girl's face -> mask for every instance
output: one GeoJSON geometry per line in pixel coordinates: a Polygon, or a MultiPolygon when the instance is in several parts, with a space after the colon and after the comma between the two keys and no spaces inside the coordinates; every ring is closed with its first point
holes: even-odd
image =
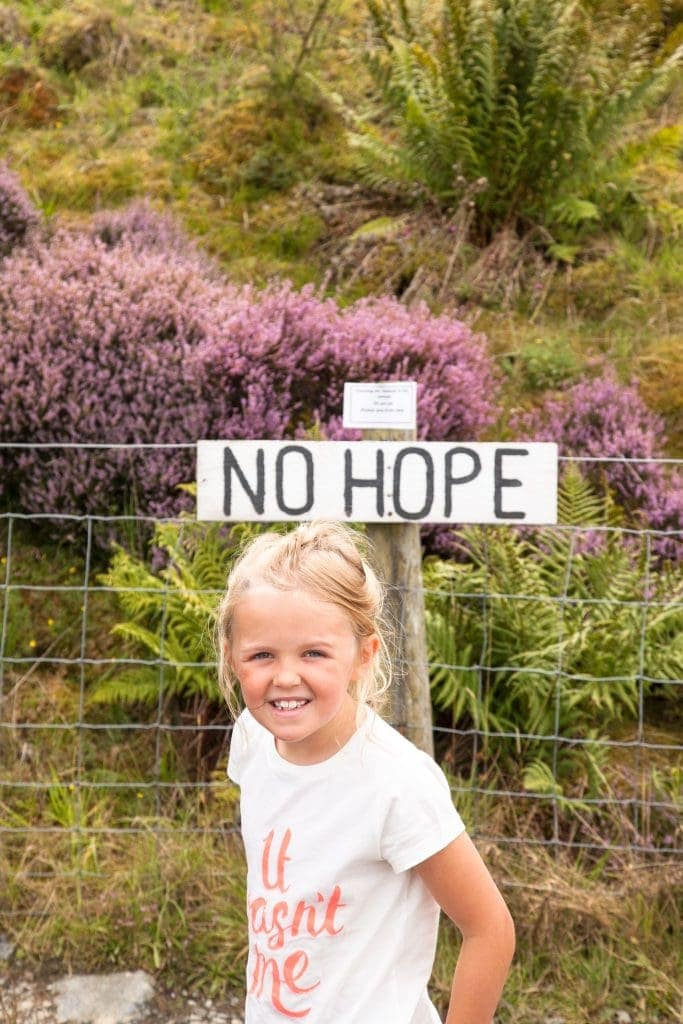
{"type": "Polygon", "coordinates": [[[344,610],[303,590],[279,590],[263,582],[246,591],[235,608],[231,643],[227,652],[234,672],[240,681],[244,702],[258,722],[274,735],[277,750],[285,759],[298,764],[311,764],[326,760],[348,741],[356,727],[356,703],[348,692],[350,686],[369,666],[379,646],[378,638],[374,636],[358,640],[353,631],[351,620],[344,610]]]}

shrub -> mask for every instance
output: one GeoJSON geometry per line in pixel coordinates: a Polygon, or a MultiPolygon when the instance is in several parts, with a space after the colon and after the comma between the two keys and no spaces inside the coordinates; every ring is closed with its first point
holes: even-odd
{"type": "MultiPolygon", "coordinates": [[[[683,531],[683,473],[666,471],[663,465],[645,461],[641,463],[600,463],[601,458],[653,460],[663,455],[665,439],[662,419],[645,405],[635,384],[623,386],[608,372],[602,377],[577,383],[563,394],[547,397],[540,408],[515,420],[512,429],[538,441],[557,441],[561,454],[595,458],[595,462],[587,464],[586,473],[597,482],[606,481],[613,490],[618,500],[635,521],[656,531],[683,531]]],[[[683,557],[683,536],[654,536],[653,547],[661,556],[678,560],[683,557]]]]}
{"type": "Polygon", "coordinates": [[[326,148],[341,140],[341,121],[331,102],[309,78],[304,77],[292,92],[281,86],[277,90],[267,78],[249,97],[240,99],[216,113],[201,114],[201,140],[188,157],[197,177],[211,193],[233,192],[236,186],[248,197],[289,188],[295,182],[316,177],[325,166],[326,148]]]}
{"type": "Polygon", "coordinates": [[[171,215],[158,212],[145,200],[137,200],[121,209],[102,211],[94,215],[90,228],[91,237],[98,239],[111,249],[124,242],[132,248],[139,251],[146,250],[187,255],[191,252],[198,256],[198,251],[189,237],[181,229],[171,215]]]}
{"type": "Polygon", "coordinates": [[[393,298],[364,299],[342,310],[331,300],[319,300],[310,286],[297,293],[288,283],[259,292],[248,287],[233,298],[233,312],[223,331],[210,338],[200,347],[199,357],[205,367],[204,378],[225,437],[282,437],[289,431],[301,433],[315,424],[331,439],[359,436],[341,429],[342,386],[346,380],[418,379],[418,419],[420,436],[435,439],[476,437],[494,419],[495,385],[491,362],[482,336],[474,336],[464,324],[445,316],[435,317],[423,306],[409,311],[393,298]]]}
{"type": "Polygon", "coordinates": [[[39,214],[29,198],[18,177],[4,163],[0,165],[0,258],[9,254],[14,248],[23,244],[34,234],[40,222],[39,214]]]}
{"type": "MultiPolygon", "coordinates": [[[[0,436],[4,440],[46,442],[183,442],[202,435],[208,417],[197,374],[188,371],[197,343],[207,332],[207,310],[216,311],[226,299],[221,288],[204,280],[190,255],[135,249],[127,240],[110,250],[98,239],[61,233],[34,252],[18,252],[4,263],[0,286],[0,346],[5,354],[5,401],[0,412],[0,436]]],[[[20,508],[64,512],[121,513],[137,497],[147,510],[167,508],[175,486],[193,476],[190,454],[147,453],[134,461],[127,451],[110,451],[104,458],[85,451],[43,453],[31,452],[15,457],[3,476],[4,494],[14,496],[20,508]]]]}
{"type": "Polygon", "coordinates": [[[474,195],[479,237],[490,238],[502,227],[528,228],[534,225],[575,227],[600,216],[592,186],[605,178],[604,165],[623,139],[628,121],[669,82],[681,52],[656,65],[650,48],[652,29],[636,4],[617,17],[605,9],[587,11],[584,5],[554,0],[442,0],[438,11],[426,4],[420,17],[414,16],[405,0],[367,0],[376,34],[370,65],[389,114],[389,132],[366,123],[352,138],[361,158],[361,172],[374,185],[421,186],[448,208],[456,207],[474,181],[487,185],[474,195]]]}
{"type": "MultiPolygon", "coordinates": [[[[157,222],[144,246],[139,239],[148,235],[123,230],[113,248],[89,234],[58,234],[51,245],[7,259],[0,277],[0,345],[6,354],[5,401],[0,411],[0,440],[114,443],[192,443],[200,438],[294,437],[318,425],[329,438],[343,437],[340,421],[343,381],[412,378],[419,380],[420,434],[434,438],[475,438],[494,417],[495,381],[484,342],[456,320],[431,316],[425,308],[409,311],[392,299],[365,300],[341,311],[332,300],[319,300],[311,287],[297,293],[290,284],[273,285],[261,293],[249,287],[238,289],[207,275],[205,263],[192,249],[156,247],[157,222]]],[[[85,451],[27,452],[6,461],[1,485],[21,509],[76,513],[121,513],[133,507],[149,514],[169,514],[189,504],[176,487],[194,477],[193,453],[108,451],[105,456],[85,451]]]]}

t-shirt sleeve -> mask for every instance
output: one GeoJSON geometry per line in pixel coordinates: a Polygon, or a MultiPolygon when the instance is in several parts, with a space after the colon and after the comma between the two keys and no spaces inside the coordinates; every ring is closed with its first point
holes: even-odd
{"type": "Polygon", "coordinates": [[[448,783],[442,771],[428,756],[415,762],[414,771],[402,781],[400,788],[394,791],[384,823],[381,842],[381,853],[396,873],[410,869],[446,847],[454,839],[465,831],[465,826],[453,803],[448,783]]]}
{"type": "Polygon", "coordinates": [[[233,725],[231,734],[227,772],[229,778],[239,786],[247,753],[248,736],[249,728],[245,712],[243,712],[233,725]]]}

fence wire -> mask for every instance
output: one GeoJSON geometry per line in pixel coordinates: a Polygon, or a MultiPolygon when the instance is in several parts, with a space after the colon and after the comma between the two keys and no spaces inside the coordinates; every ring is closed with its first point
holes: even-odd
{"type": "MultiPolygon", "coordinates": [[[[501,590],[492,554],[475,574],[460,567],[425,589],[437,755],[448,775],[455,799],[474,836],[489,843],[585,851],[590,856],[625,853],[669,858],[680,856],[680,783],[683,778],[683,745],[680,732],[683,593],[679,568],[658,569],[651,546],[666,532],[604,526],[551,528],[566,547],[555,590],[526,587],[522,572],[517,586],[501,590]],[[642,570],[637,592],[612,596],[575,588],[575,577],[596,537],[632,547],[642,570]],[[516,651],[513,623],[540,620],[550,609],[553,633],[538,651],[516,651]],[[613,671],[621,653],[610,649],[609,622],[620,623],[634,615],[624,671],[613,671]],[[582,629],[581,644],[602,646],[587,669],[572,654],[582,629]],[[593,637],[598,615],[603,634],[593,637]]],[[[31,853],[31,840],[41,835],[70,836],[79,852],[92,836],[236,831],[235,820],[210,811],[226,788],[225,763],[232,726],[216,689],[216,664],[208,644],[186,640],[181,658],[170,581],[158,571],[153,586],[106,581],[112,538],[133,548],[160,523],[188,529],[188,520],[138,515],[66,515],[44,510],[29,514],[8,511],[0,516],[0,833],[4,850],[0,866],[11,878],[52,876],[31,853]],[[114,627],[128,617],[120,606],[122,596],[156,599],[155,652],[144,627],[123,637],[114,627]],[[148,685],[144,700],[130,704],[116,699],[112,683],[122,688],[143,671],[148,685]],[[96,699],[103,686],[110,686],[111,699],[96,699]]],[[[194,586],[190,597],[215,607],[222,592],[218,587],[194,586]]],[[[73,859],[73,846],[60,874],[88,874],[85,856],[73,859]]],[[[486,550],[496,530],[520,537],[516,527],[478,528],[486,550]]]]}

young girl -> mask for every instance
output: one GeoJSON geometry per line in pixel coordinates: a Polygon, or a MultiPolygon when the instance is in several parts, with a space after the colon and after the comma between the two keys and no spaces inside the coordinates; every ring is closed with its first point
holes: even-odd
{"type": "Polygon", "coordinates": [[[509,912],[454,809],[446,779],[433,761],[380,718],[376,711],[389,684],[388,661],[381,623],[383,589],[363,553],[362,538],[343,525],[319,522],[303,525],[287,535],[264,534],[252,542],[233,567],[218,615],[221,685],[231,707],[236,710],[235,687],[239,684],[245,706],[233,729],[227,773],[241,788],[242,829],[248,866],[247,903],[249,930],[246,1024],[279,1024],[300,1019],[314,1024],[436,1024],[440,1019],[426,992],[435,952],[440,906],[462,931],[463,942],[453,981],[447,1024],[490,1024],[513,954],[514,932],[509,912]]]}

